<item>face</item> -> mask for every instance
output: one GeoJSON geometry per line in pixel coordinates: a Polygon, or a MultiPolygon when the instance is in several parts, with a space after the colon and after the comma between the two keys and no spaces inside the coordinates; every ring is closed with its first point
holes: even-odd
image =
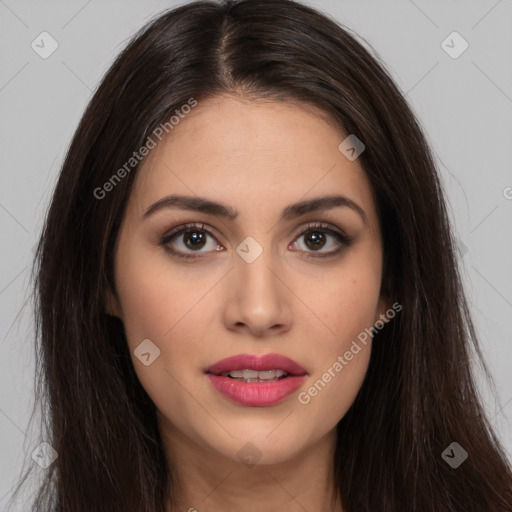
{"type": "Polygon", "coordinates": [[[132,358],[139,380],[156,405],[163,436],[232,460],[254,456],[264,463],[285,462],[334,433],[334,428],[352,404],[367,372],[372,340],[361,343],[363,329],[372,327],[388,306],[380,294],[382,271],[382,242],[377,214],[369,182],[357,160],[349,161],[337,147],[347,136],[315,110],[290,103],[251,101],[223,95],[198,104],[147,157],[139,169],[118,238],[115,263],[116,298],[110,298],[109,311],[123,320],[132,358]]]}

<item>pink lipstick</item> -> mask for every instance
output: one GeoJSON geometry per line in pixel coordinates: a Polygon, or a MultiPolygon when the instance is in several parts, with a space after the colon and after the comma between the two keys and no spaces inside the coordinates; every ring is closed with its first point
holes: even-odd
{"type": "Polygon", "coordinates": [[[206,369],[206,373],[214,388],[224,396],[232,401],[246,406],[263,407],[274,405],[280,402],[297,390],[308,376],[306,370],[296,362],[284,356],[277,354],[267,354],[262,356],[246,354],[242,354],[221,360],[206,369]]]}

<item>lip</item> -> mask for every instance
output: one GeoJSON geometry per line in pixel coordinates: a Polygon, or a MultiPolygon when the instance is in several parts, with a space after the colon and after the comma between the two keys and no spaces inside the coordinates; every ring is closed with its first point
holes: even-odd
{"type": "Polygon", "coordinates": [[[295,376],[301,376],[307,374],[306,370],[298,363],[288,357],[278,354],[271,353],[269,354],[261,355],[241,354],[223,359],[215,363],[206,369],[206,373],[218,375],[231,370],[239,370],[248,369],[258,371],[262,371],[274,369],[281,369],[295,376]]]}
{"type": "Polygon", "coordinates": [[[207,368],[205,372],[213,387],[222,395],[232,401],[245,406],[264,407],[275,405],[283,400],[299,388],[307,377],[307,372],[301,365],[289,358],[278,354],[266,354],[261,356],[248,354],[242,354],[221,360],[207,368]],[[285,378],[272,382],[244,382],[220,375],[231,370],[243,370],[245,369],[260,371],[279,369],[286,371],[289,375],[285,378]]]}

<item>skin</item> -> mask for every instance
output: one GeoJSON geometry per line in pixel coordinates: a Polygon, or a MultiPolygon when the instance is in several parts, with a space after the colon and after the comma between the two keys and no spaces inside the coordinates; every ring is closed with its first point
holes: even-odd
{"type": "MultiPolygon", "coordinates": [[[[389,302],[379,294],[382,277],[382,244],[380,227],[369,181],[357,160],[349,161],[337,148],[346,135],[317,110],[293,103],[255,100],[223,95],[199,103],[146,158],[138,171],[118,239],[115,263],[116,296],[108,296],[108,311],[123,320],[135,369],[144,388],[156,405],[166,454],[179,474],[179,510],[310,511],[343,510],[339,498],[332,509],[330,499],[334,488],[331,477],[336,425],[352,404],[367,372],[371,341],[306,405],[299,403],[297,394],[310,388],[350,347],[360,332],[372,326],[389,307],[389,302]],[[220,359],[241,353],[261,354],[280,353],[300,363],[309,375],[299,390],[278,404],[268,407],[249,407],[231,402],[212,387],[203,370],[220,359]],[[234,220],[182,209],[164,208],[144,218],[144,212],[154,203],[170,193],[209,198],[237,209],[240,215],[234,220]],[[339,254],[323,259],[315,256],[315,246],[307,245],[311,235],[297,235],[310,223],[322,222],[356,239],[339,254]],[[283,208],[297,201],[341,193],[363,208],[367,222],[354,210],[345,206],[307,214],[292,220],[278,220],[283,208]],[[199,254],[196,259],[180,259],[167,252],[160,240],[173,228],[193,221],[213,233],[199,250],[186,245],[187,235],[179,235],[167,245],[185,253],[199,254]],[[236,253],[236,247],[249,235],[261,245],[263,253],[250,265],[236,253]],[[133,352],[147,338],[160,349],[160,356],[146,367],[133,352]],[[250,441],[261,455],[256,465],[249,468],[236,454],[250,441]]],[[[324,247],[321,243],[316,252],[331,253],[342,245],[327,233],[324,247]]]]}

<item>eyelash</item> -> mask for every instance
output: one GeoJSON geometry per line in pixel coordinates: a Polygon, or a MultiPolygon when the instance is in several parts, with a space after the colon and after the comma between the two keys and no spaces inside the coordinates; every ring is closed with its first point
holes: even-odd
{"type": "MultiPolygon", "coordinates": [[[[297,234],[294,240],[298,239],[306,234],[313,232],[321,232],[333,236],[340,244],[342,248],[326,253],[322,253],[314,251],[305,251],[315,258],[326,258],[336,256],[342,251],[344,247],[348,247],[353,243],[354,238],[333,229],[328,226],[321,223],[313,223],[308,225],[297,234]]],[[[197,231],[203,232],[215,239],[215,237],[211,232],[204,228],[205,224],[188,223],[172,230],[163,236],[160,243],[170,255],[183,259],[196,259],[202,257],[193,253],[183,253],[170,248],[168,245],[173,238],[188,232],[197,231]]],[[[196,252],[200,254],[200,251],[194,251],[196,252]]]]}

